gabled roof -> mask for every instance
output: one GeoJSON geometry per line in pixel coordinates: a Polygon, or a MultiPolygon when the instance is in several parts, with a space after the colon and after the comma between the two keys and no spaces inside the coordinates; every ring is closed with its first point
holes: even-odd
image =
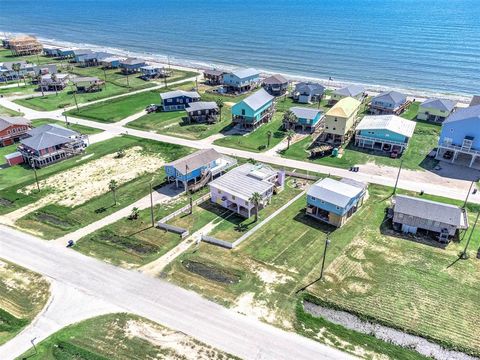
{"type": "Polygon", "coordinates": [[[301,82],[295,85],[295,92],[306,93],[312,95],[323,94],[325,90],[324,86],[318,83],[306,82],[301,82]]]}
{"type": "Polygon", "coordinates": [[[204,110],[218,109],[218,106],[216,102],[212,101],[211,102],[197,101],[198,102],[193,102],[188,104],[185,110],[188,112],[190,112],[204,110]]]}
{"type": "Polygon", "coordinates": [[[275,74],[263,80],[263,83],[267,85],[283,84],[288,83],[288,81],[285,77],[280,74],[275,74]]]}
{"type": "Polygon", "coordinates": [[[121,64],[130,65],[135,65],[144,64],[145,62],[144,60],[136,58],[128,58],[120,61],[121,64]]]}
{"type": "Polygon", "coordinates": [[[400,134],[407,137],[412,138],[415,128],[416,122],[394,115],[366,115],[357,126],[355,130],[388,130],[394,133],[400,134]]]}
{"type": "Polygon", "coordinates": [[[362,86],[353,84],[346,87],[335,90],[333,93],[337,95],[349,97],[355,97],[364,92],[365,88],[362,86]]]}
{"type": "Polygon", "coordinates": [[[55,124],[48,124],[35,128],[31,129],[28,133],[29,137],[25,139],[21,140],[21,144],[25,145],[33,149],[38,151],[46,148],[55,146],[67,143],[71,140],[71,138],[80,135],[78,133],[55,124]]]}
{"type": "Polygon", "coordinates": [[[337,102],[326,114],[328,116],[343,117],[347,118],[351,116],[359,107],[361,104],[361,102],[351,97],[346,97],[337,102]]]}
{"type": "Polygon", "coordinates": [[[74,84],[86,82],[93,83],[101,81],[98,77],[76,77],[71,80],[74,84]]]}
{"type": "Polygon", "coordinates": [[[325,178],[318,181],[309,188],[307,192],[308,195],[342,208],[346,207],[350,201],[362,193],[366,188],[366,184],[355,182],[339,181],[329,178],[325,178]]]}
{"type": "Polygon", "coordinates": [[[25,61],[13,61],[9,62],[6,62],[0,63],[0,68],[3,68],[9,70],[13,70],[13,65],[16,64],[20,64],[21,68],[22,69],[23,69],[27,66],[27,62],[25,61]]]}
{"type": "Polygon", "coordinates": [[[473,120],[478,122],[477,126],[480,126],[480,105],[474,105],[476,106],[471,106],[466,108],[462,108],[457,110],[453,113],[447,117],[447,118],[444,122],[444,124],[458,121],[469,120],[473,120]]]}
{"type": "Polygon", "coordinates": [[[241,79],[253,76],[259,76],[259,71],[253,68],[247,68],[245,69],[238,69],[231,71],[231,74],[241,79]]]}
{"type": "Polygon", "coordinates": [[[254,111],[258,110],[260,108],[266,104],[271,101],[275,98],[263,89],[258,90],[258,91],[241,101],[242,102],[244,103],[254,111]]]}
{"type": "Polygon", "coordinates": [[[187,171],[189,172],[207,165],[223,156],[213,149],[203,149],[196,152],[174,161],[165,165],[166,166],[173,166],[181,175],[186,175],[187,171]]]}
{"type": "Polygon", "coordinates": [[[443,99],[431,98],[432,99],[428,99],[421,103],[420,107],[423,108],[431,108],[443,111],[451,112],[454,108],[456,104],[452,101],[447,99],[443,99]]]}
{"type": "Polygon", "coordinates": [[[480,105],[480,95],[474,95],[472,98],[472,99],[469,105],[470,106],[480,105]]]}
{"type": "Polygon", "coordinates": [[[274,184],[266,180],[275,175],[276,171],[268,166],[263,164],[256,164],[246,163],[234,169],[214,180],[209,184],[213,187],[216,188],[235,196],[243,200],[248,201],[255,192],[262,194],[272,188],[274,184]]]}
{"type": "Polygon", "coordinates": [[[101,62],[105,62],[106,63],[111,62],[122,61],[124,58],[116,56],[109,56],[111,57],[107,57],[101,60],[101,62]]]}
{"type": "Polygon", "coordinates": [[[0,131],[2,131],[14,125],[22,125],[29,126],[31,121],[27,119],[22,117],[16,117],[0,116],[0,131]]]}
{"type": "Polygon", "coordinates": [[[161,99],[163,100],[180,97],[183,96],[193,98],[200,98],[200,95],[195,91],[173,90],[175,91],[173,91],[165,92],[160,94],[161,99]]]}
{"type": "Polygon", "coordinates": [[[213,76],[220,76],[224,74],[224,72],[219,70],[211,69],[206,69],[208,70],[204,70],[204,74],[207,74],[213,76]]]}
{"type": "Polygon", "coordinates": [[[386,91],[388,92],[383,92],[373,98],[372,101],[374,101],[391,102],[395,104],[399,104],[405,102],[406,100],[406,95],[396,91],[386,91]]]}
{"type": "Polygon", "coordinates": [[[396,195],[394,198],[394,212],[396,212],[411,216],[433,221],[436,221],[458,227],[467,227],[466,215],[463,209],[457,206],[409,196],[403,195],[396,195]]]}
{"type": "Polygon", "coordinates": [[[291,107],[290,110],[297,118],[309,119],[313,119],[316,118],[319,113],[322,113],[322,110],[318,109],[303,107],[291,107]]]}

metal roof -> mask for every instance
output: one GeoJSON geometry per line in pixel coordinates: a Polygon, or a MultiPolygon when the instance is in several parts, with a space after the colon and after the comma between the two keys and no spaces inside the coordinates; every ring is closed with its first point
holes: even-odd
{"type": "Polygon", "coordinates": [[[297,118],[309,119],[313,119],[320,113],[322,113],[322,110],[318,109],[303,107],[291,107],[290,110],[297,118]]]}
{"type": "Polygon", "coordinates": [[[386,91],[388,92],[383,92],[373,98],[372,101],[379,101],[377,100],[383,101],[387,101],[395,103],[393,104],[398,104],[402,103],[406,101],[406,96],[403,94],[399,92],[395,91],[386,91]]]}
{"type": "Polygon", "coordinates": [[[174,161],[165,165],[166,166],[173,166],[180,174],[185,175],[187,174],[187,168],[189,173],[190,172],[197,169],[207,165],[223,156],[213,149],[203,149],[196,152],[174,161]]]}
{"type": "Polygon", "coordinates": [[[135,58],[128,58],[120,61],[121,64],[130,65],[134,65],[145,64],[145,61],[141,59],[135,58]]]}
{"type": "Polygon", "coordinates": [[[288,81],[285,77],[280,74],[275,74],[263,80],[263,83],[269,85],[280,84],[284,84],[288,83],[288,81]]]}
{"type": "Polygon", "coordinates": [[[340,207],[345,208],[351,200],[361,194],[366,189],[366,184],[358,182],[352,183],[347,183],[347,181],[339,181],[329,178],[324,178],[311,186],[307,192],[308,195],[318,199],[340,207]]]}
{"type": "Polygon", "coordinates": [[[245,69],[238,69],[231,71],[231,74],[241,79],[253,76],[259,76],[259,71],[253,68],[247,68],[245,69]]]}
{"type": "Polygon", "coordinates": [[[243,102],[253,110],[255,111],[274,99],[274,97],[268,93],[268,92],[263,89],[261,89],[249,96],[243,100],[241,101],[243,102]]]}
{"type": "Polygon", "coordinates": [[[472,99],[469,105],[470,106],[480,105],[480,95],[474,95],[472,98],[472,99]]]}
{"type": "Polygon", "coordinates": [[[365,91],[365,87],[358,85],[349,85],[349,86],[335,90],[333,93],[337,95],[344,96],[356,97],[357,96],[365,91]]]}
{"type": "Polygon", "coordinates": [[[431,98],[432,99],[428,99],[421,103],[420,107],[423,108],[431,108],[439,110],[451,112],[454,108],[456,103],[452,101],[447,99],[443,99],[431,98]]]}
{"type": "Polygon", "coordinates": [[[189,103],[185,110],[188,112],[204,110],[218,109],[218,105],[213,101],[209,102],[200,101],[196,102],[189,103]]]}
{"type": "Polygon", "coordinates": [[[255,164],[247,163],[231,170],[227,173],[211,182],[210,186],[221,190],[246,201],[250,199],[255,192],[262,194],[272,188],[274,184],[266,180],[274,176],[275,176],[277,172],[269,166],[262,164],[255,164]]]}
{"type": "Polygon", "coordinates": [[[467,224],[466,215],[463,209],[457,206],[433,201],[404,195],[396,195],[394,198],[394,211],[406,215],[443,223],[459,227],[465,227],[467,224]]]}
{"type": "Polygon", "coordinates": [[[13,125],[22,125],[29,126],[31,121],[27,119],[22,117],[16,117],[0,116],[0,131],[2,131],[8,128],[13,125]]]}
{"type": "Polygon", "coordinates": [[[478,122],[477,126],[480,126],[480,105],[474,105],[476,106],[472,106],[465,108],[458,109],[453,113],[449,116],[447,118],[444,122],[445,123],[449,123],[458,121],[469,120],[473,120],[478,122]]]}
{"type": "Polygon", "coordinates": [[[175,91],[173,91],[165,92],[160,94],[161,99],[164,100],[183,96],[193,98],[200,98],[200,95],[195,91],[173,90],[175,91]]]}
{"type": "Polygon", "coordinates": [[[21,144],[25,145],[35,150],[41,150],[50,147],[59,145],[64,144],[70,141],[72,137],[78,136],[80,134],[78,133],[55,124],[47,124],[45,125],[31,129],[28,133],[29,137],[25,139],[21,140],[21,144]]]}
{"type": "Polygon", "coordinates": [[[416,122],[394,115],[366,115],[357,126],[355,130],[386,130],[411,138],[413,135],[416,126],[416,122]]]}
{"type": "Polygon", "coordinates": [[[331,109],[327,111],[326,115],[331,116],[348,118],[361,106],[361,102],[351,97],[347,97],[338,101],[331,109]]]}
{"type": "Polygon", "coordinates": [[[204,70],[204,74],[207,74],[213,76],[220,76],[224,74],[224,72],[223,71],[212,69],[214,70],[208,69],[206,70],[204,70]]]}
{"type": "Polygon", "coordinates": [[[306,93],[306,94],[315,95],[323,94],[325,90],[324,86],[318,83],[306,82],[301,82],[295,85],[295,92],[306,93]]]}
{"type": "Polygon", "coordinates": [[[71,79],[71,81],[76,84],[78,83],[87,82],[91,83],[96,82],[102,81],[97,77],[78,77],[71,79]]]}

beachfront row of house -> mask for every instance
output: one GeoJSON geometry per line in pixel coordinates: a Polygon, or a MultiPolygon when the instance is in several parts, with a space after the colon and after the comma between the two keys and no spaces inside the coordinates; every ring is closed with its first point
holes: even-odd
{"type": "MultiPolygon", "coordinates": [[[[269,205],[273,197],[286,187],[286,172],[261,163],[246,163],[235,167],[237,161],[212,149],[204,149],[165,165],[167,180],[189,191],[195,191],[208,184],[210,191],[210,201],[225,209],[243,217],[248,218],[269,205]]],[[[442,242],[447,242],[460,231],[468,228],[467,212],[460,207],[404,195],[395,195],[389,215],[394,230],[408,234],[417,234],[442,242]]],[[[339,228],[345,225],[361,208],[368,198],[368,184],[346,178],[338,180],[329,177],[321,179],[306,188],[305,214],[316,220],[339,228]]]]}

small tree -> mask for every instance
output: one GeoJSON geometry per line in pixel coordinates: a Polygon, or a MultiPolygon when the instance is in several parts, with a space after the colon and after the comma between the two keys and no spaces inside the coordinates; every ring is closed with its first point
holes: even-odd
{"type": "Polygon", "coordinates": [[[267,133],[267,148],[271,146],[270,145],[271,139],[273,134],[272,131],[269,130],[267,133]]]}
{"type": "Polygon", "coordinates": [[[125,155],[126,154],[124,149],[121,149],[117,151],[116,158],[123,158],[125,155]]]}
{"type": "Polygon", "coordinates": [[[218,121],[222,121],[222,109],[224,106],[224,101],[220,98],[216,100],[216,103],[219,109],[219,118],[220,120],[218,121]]]}
{"type": "Polygon", "coordinates": [[[112,179],[109,183],[109,191],[111,191],[113,195],[114,199],[114,205],[118,204],[117,203],[116,195],[116,191],[118,187],[118,185],[116,181],[112,179]]]}
{"type": "Polygon", "coordinates": [[[133,207],[131,212],[130,219],[138,219],[139,213],[139,208],[137,207],[133,207]]]}
{"type": "Polygon", "coordinates": [[[287,150],[289,149],[291,141],[294,137],[297,134],[292,130],[291,129],[287,131],[287,150]]]}
{"type": "Polygon", "coordinates": [[[36,81],[38,82],[39,87],[42,94],[42,98],[44,95],[44,90],[42,84],[42,76],[40,72],[39,73],[36,77],[36,81]]]}
{"type": "Polygon", "coordinates": [[[19,63],[15,63],[13,64],[12,65],[12,70],[14,70],[17,74],[17,84],[19,88],[20,86],[20,76],[21,64],[19,63]]]}
{"type": "Polygon", "coordinates": [[[292,111],[288,110],[284,113],[283,118],[283,123],[284,129],[288,130],[289,129],[291,128],[292,124],[296,123],[298,121],[296,117],[292,111]]]}
{"type": "Polygon", "coordinates": [[[58,95],[57,83],[58,79],[56,74],[51,74],[51,77],[52,83],[54,86],[57,97],[58,95]]]}
{"type": "Polygon", "coordinates": [[[255,207],[255,222],[259,221],[258,220],[258,218],[259,206],[262,200],[262,199],[261,195],[257,192],[254,192],[248,201],[253,203],[255,207]]]}

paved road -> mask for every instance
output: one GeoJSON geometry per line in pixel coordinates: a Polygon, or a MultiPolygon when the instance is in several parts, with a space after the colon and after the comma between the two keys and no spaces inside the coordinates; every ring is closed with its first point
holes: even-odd
{"type": "MultiPolygon", "coordinates": [[[[95,298],[99,303],[108,304],[115,308],[146,317],[154,321],[192,336],[201,341],[245,359],[253,359],[257,358],[277,360],[326,359],[350,359],[346,354],[293,333],[289,333],[251,318],[241,315],[203,298],[197,294],[144,274],[119,268],[81,254],[6,227],[0,226],[0,251],[1,257],[37,272],[66,287],[95,298]]],[[[30,344],[19,344],[18,352],[28,349],[30,344]]],[[[12,358],[11,353],[3,354],[2,359],[12,358]]],[[[6,346],[2,346],[0,352],[5,351],[6,346]]],[[[67,308],[59,311],[68,312],[67,308]]]]}

